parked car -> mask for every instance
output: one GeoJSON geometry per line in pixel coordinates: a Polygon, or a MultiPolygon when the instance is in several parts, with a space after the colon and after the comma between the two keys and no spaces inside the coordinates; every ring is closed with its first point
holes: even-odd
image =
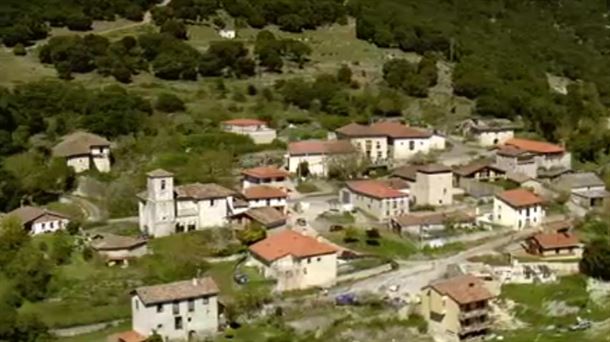
{"type": "Polygon", "coordinates": [[[341,305],[339,306],[348,305],[356,305],[357,303],[357,298],[355,294],[351,293],[345,293],[347,294],[343,294],[336,296],[335,301],[336,305],[341,305]]]}
{"type": "Polygon", "coordinates": [[[236,273],[233,278],[236,283],[242,285],[248,283],[249,280],[247,275],[245,274],[236,273]]]}

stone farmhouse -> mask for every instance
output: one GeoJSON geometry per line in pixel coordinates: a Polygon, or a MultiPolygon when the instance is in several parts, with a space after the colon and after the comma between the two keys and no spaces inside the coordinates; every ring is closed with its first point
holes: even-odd
{"type": "Polygon", "coordinates": [[[277,280],[276,291],[282,291],[304,289],[314,287],[326,287],[334,285],[337,275],[337,249],[332,245],[319,241],[312,237],[301,234],[291,230],[285,230],[270,236],[250,246],[247,265],[255,267],[260,270],[265,277],[277,280]]]}
{"type": "Polygon", "coordinates": [[[239,118],[241,119],[235,119],[222,122],[222,127],[225,132],[246,135],[252,138],[255,144],[269,144],[277,137],[276,130],[269,128],[266,122],[255,119],[239,118]]]}
{"type": "Polygon", "coordinates": [[[346,182],[346,186],[339,192],[340,200],[343,210],[350,211],[357,208],[381,221],[386,221],[393,217],[409,212],[409,195],[407,191],[398,189],[390,184],[381,180],[359,180],[346,182]]]}
{"type": "Polygon", "coordinates": [[[517,126],[507,119],[483,119],[473,118],[465,121],[460,124],[460,129],[465,137],[472,139],[477,142],[478,145],[485,147],[503,144],[514,137],[514,132],[517,126]]]}
{"type": "Polygon", "coordinates": [[[506,141],[504,145],[500,146],[496,154],[496,165],[508,172],[524,174],[532,178],[537,178],[543,173],[553,171],[554,173],[571,169],[571,154],[561,146],[546,142],[517,138],[513,138],[506,141]]]}
{"type": "Polygon", "coordinates": [[[528,227],[535,227],[541,225],[542,221],[545,216],[545,212],[542,207],[543,199],[526,189],[518,188],[501,192],[495,195],[493,202],[493,217],[492,221],[496,224],[503,226],[510,227],[516,230],[521,230],[528,227]]]}
{"type": "Polygon", "coordinates": [[[486,287],[483,281],[469,274],[435,282],[423,288],[421,292],[421,299],[420,310],[423,317],[428,323],[428,330],[434,336],[445,341],[483,340],[489,333],[492,324],[490,317],[491,312],[490,301],[495,297],[486,287]]]}
{"type": "Polygon", "coordinates": [[[606,189],[605,182],[592,172],[583,172],[581,173],[570,173],[562,175],[554,182],[555,186],[559,189],[570,193],[570,200],[573,202],[586,208],[592,208],[601,207],[610,195],[610,194],[606,189]]]}
{"type": "Polygon", "coordinates": [[[100,172],[109,172],[111,168],[110,163],[110,142],[104,138],[100,136],[86,132],[79,131],[65,136],[61,138],[61,142],[51,149],[54,157],[65,158],[68,166],[72,167],[76,173],[83,172],[93,168],[97,169],[100,172]]]}
{"type": "Polygon", "coordinates": [[[131,301],[132,311],[132,331],[124,332],[118,336],[118,341],[143,341],[156,332],[164,341],[177,340],[192,340],[217,333],[219,325],[219,308],[218,297],[219,291],[218,287],[212,278],[206,277],[166,284],[140,287],[133,292],[131,301]]]}
{"type": "Polygon", "coordinates": [[[349,141],[333,140],[303,140],[305,141],[292,142],[288,144],[287,167],[288,171],[296,174],[300,176],[300,166],[306,164],[310,174],[316,176],[327,176],[330,169],[333,163],[339,163],[347,159],[358,158],[355,147],[349,141]]]}
{"type": "Polygon", "coordinates": [[[445,148],[445,138],[441,136],[428,131],[406,126],[398,122],[381,121],[367,126],[354,123],[349,124],[336,130],[337,138],[350,141],[355,147],[373,163],[385,163],[391,160],[406,160],[413,157],[419,153],[426,154],[433,150],[440,150],[445,148]]]}
{"type": "Polygon", "coordinates": [[[394,170],[391,175],[397,177],[408,182],[409,186],[409,193],[412,204],[418,205],[444,206],[453,204],[453,174],[450,168],[441,164],[428,164],[426,165],[407,165],[394,170]]]}
{"type": "Polygon", "coordinates": [[[138,258],[147,254],[148,253],[147,240],[143,238],[117,235],[113,234],[105,233],[103,234],[97,234],[92,237],[90,244],[91,248],[107,261],[109,265],[120,264],[127,265],[130,259],[138,258]]]}
{"type": "Polygon", "coordinates": [[[46,233],[50,233],[65,229],[69,222],[69,219],[63,214],[41,208],[29,206],[23,206],[8,213],[7,216],[12,216],[17,218],[21,223],[26,231],[33,235],[36,235],[46,233]]]}

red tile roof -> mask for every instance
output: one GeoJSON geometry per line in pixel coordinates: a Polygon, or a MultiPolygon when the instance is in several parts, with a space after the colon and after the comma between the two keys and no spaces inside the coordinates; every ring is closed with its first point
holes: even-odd
{"type": "Polygon", "coordinates": [[[531,238],[536,241],[539,246],[544,249],[549,249],[564,248],[577,246],[581,243],[578,237],[571,233],[538,233],[531,238]]]}
{"type": "Polygon", "coordinates": [[[546,154],[549,153],[562,153],[565,151],[563,147],[553,144],[546,142],[517,138],[512,138],[505,142],[505,145],[515,147],[519,149],[534,153],[546,154]]]}
{"type": "Polygon", "coordinates": [[[241,119],[236,119],[228,120],[223,122],[224,125],[239,126],[255,126],[266,125],[266,122],[257,119],[239,118],[241,119]]]}
{"type": "Polygon", "coordinates": [[[373,197],[380,199],[390,198],[407,197],[408,194],[401,192],[390,186],[386,183],[382,181],[376,180],[360,180],[358,181],[351,181],[346,183],[347,187],[354,192],[361,194],[366,196],[373,197]]]}
{"type": "Polygon", "coordinates": [[[470,274],[466,274],[437,282],[430,285],[430,287],[434,289],[442,295],[446,295],[450,297],[459,304],[466,304],[490,299],[494,297],[486,288],[482,280],[470,274]]]}
{"type": "Polygon", "coordinates": [[[265,239],[254,244],[249,247],[249,251],[254,254],[269,262],[274,261],[288,255],[300,258],[308,257],[327,254],[336,253],[337,249],[333,246],[329,244],[317,241],[315,238],[304,235],[291,230],[287,230],[271,235],[265,239]]]}
{"type": "Polygon", "coordinates": [[[305,140],[303,141],[293,142],[288,145],[288,150],[290,155],[322,154],[344,154],[357,152],[355,148],[349,141],[343,140],[331,140],[327,141],[321,140],[305,140]]]}
{"type": "Polygon", "coordinates": [[[373,136],[399,138],[427,138],[433,135],[429,132],[404,125],[398,122],[382,121],[366,126],[354,123],[349,124],[337,129],[337,133],[347,136],[354,137],[360,137],[373,136]]]}
{"type": "Polygon", "coordinates": [[[500,199],[513,207],[522,207],[534,205],[542,204],[543,200],[540,197],[526,189],[518,188],[519,189],[508,190],[495,195],[500,199]]]}
{"type": "Polygon", "coordinates": [[[270,186],[264,185],[254,186],[246,188],[243,192],[244,197],[249,200],[259,199],[282,198],[286,198],[287,194],[283,191],[278,188],[270,186]]]}
{"type": "Polygon", "coordinates": [[[243,170],[241,173],[250,177],[263,179],[276,178],[288,177],[290,175],[287,171],[271,166],[260,166],[262,167],[257,167],[243,170]]]}

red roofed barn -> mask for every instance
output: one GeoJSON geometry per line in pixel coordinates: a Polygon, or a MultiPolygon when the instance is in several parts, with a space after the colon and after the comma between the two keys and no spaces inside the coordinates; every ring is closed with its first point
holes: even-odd
{"type": "Polygon", "coordinates": [[[337,274],[337,249],[329,244],[291,230],[284,230],[250,246],[249,251],[248,265],[258,268],[267,277],[277,280],[276,290],[281,291],[330,286],[335,283],[337,274]]]}

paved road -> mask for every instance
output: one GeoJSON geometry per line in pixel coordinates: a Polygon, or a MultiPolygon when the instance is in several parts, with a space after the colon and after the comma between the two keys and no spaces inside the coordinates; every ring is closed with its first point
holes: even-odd
{"type": "Polygon", "coordinates": [[[400,268],[396,271],[377,276],[377,277],[366,279],[344,286],[340,286],[330,291],[334,295],[347,292],[378,292],[384,287],[386,288],[392,285],[400,285],[399,295],[417,294],[421,288],[433,281],[442,277],[449,265],[466,261],[470,257],[484,253],[528,236],[535,232],[536,228],[511,233],[497,238],[452,256],[436,260],[420,262],[404,262],[400,263],[400,268]]]}

